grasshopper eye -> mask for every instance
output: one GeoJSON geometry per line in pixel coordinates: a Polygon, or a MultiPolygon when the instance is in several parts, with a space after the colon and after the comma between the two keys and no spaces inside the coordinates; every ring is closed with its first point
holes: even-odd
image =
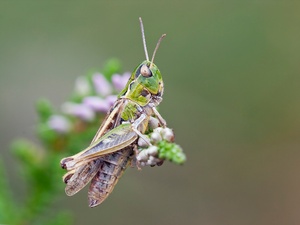
{"type": "Polygon", "coordinates": [[[149,68],[145,65],[143,65],[140,70],[140,74],[141,73],[143,77],[148,77],[152,76],[152,74],[149,68]]]}

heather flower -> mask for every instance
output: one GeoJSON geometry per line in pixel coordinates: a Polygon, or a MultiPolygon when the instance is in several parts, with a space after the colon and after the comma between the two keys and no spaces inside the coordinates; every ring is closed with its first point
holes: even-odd
{"type": "Polygon", "coordinates": [[[101,112],[106,113],[109,109],[111,106],[110,102],[108,102],[105,98],[105,100],[97,96],[88,96],[83,99],[83,104],[87,106],[93,110],[97,112],[101,112]]]}
{"type": "MultiPolygon", "coordinates": [[[[76,79],[75,86],[75,92],[81,96],[84,96],[81,103],[65,102],[62,106],[62,111],[64,114],[73,116],[85,121],[92,121],[96,118],[96,113],[106,113],[113,105],[117,99],[117,95],[113,95],[113,93],[121,91],[125,87],[127,82],[130,77],[130,73],[126,72],[121,75],[117,74],[112,75],[111,80],[112,84],[107,80],[103,74],[99,73],[93,74],[92,79],[92,86],[87,77],[81,76],[76,79]],[[93,88],[96,94],[97,95],[91,95],[93,92],[93,88]]],[[[64,122],[63,118],[53,117],[48,122],[50,127],[54,130],[60,133],[67,132],[70,128],[70,124],[68,127],[67,122],[64,122]]]]}
{"type": "Polygon", "coordinates": [[[156,127],[147,137],[149,138],[152,145],[147,145],[143,138],[138,138],[138,144],[140,152],[137,154],[136,158],[138,162],[141,166],[145,166],[150,165],[150,166],[161,165],[165,159],[169,160],[178,164],[181,164],[185,162],[186,158],[185,154],[183,152],[182,148],[178,145],[174,143],[174,134],[171,128],[164,127],[166,128],[160,127],[156,127]]]}
{"type": "Polygon", "coordinates": [[[102,96],[107,96],[111,94],[112,94],[112,89],[111,85],[101,73],[97,73],[92,76],[92,79],[96,93],[101,95],[102,96]]]}
{"type": "Polygon", "coordinates": [[[90,94],[91,92],[91,87],[89,82],[87,78],[83,76],[80,76],[76,79],[75,84],[75,92],[82,96],[85,96],[90,94]]]}
{"type": "Polygon", "coordinates": [[[78,117],[83,120],[86,121],[91,121],[95,119],[95,112],[89,107],[83,104],[79,104],[70,102],[65,102],[62,106],[62,111],[66,114],[72,115],[78,117]]]}
{"type": "Polygon", "coordinates": [[[122,75],[118,74],[114,74],[112,77],[112,82],[115,89],[119,92],[124,89],[125,86],[130,77],[131,74],[128,72],[126,72],[122,75]]]}
{"type": "Polygon", "coordinates": [[[112,106],[117,99],[117,96],[115,95],[110,95],[106,97],[105,100],[110,107],[112,106]]]}
{"type": "Polygon", "coordinates": [[[71,128],[71,124],[70,123],[67,119],[66,117],[59,115],[52,115],[49,119],[47,123],[50,128],[51,129],[57,132],[62,134],[67,133],[69,132],[71,128]]]}

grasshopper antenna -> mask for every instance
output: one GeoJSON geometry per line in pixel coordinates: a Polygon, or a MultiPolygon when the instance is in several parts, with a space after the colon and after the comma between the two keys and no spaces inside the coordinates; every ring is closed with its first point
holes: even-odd
{"type": "Polygon", "coordinates": [[[149,61],[148,50],[147,52],[146,42],[143,23],[142,20],[142,19],[143,18],[139,17],[140,24],[142,35],[143,45],[146,58],[147,61],[149,61]]]}
{"type": "Polygon", "coordinates": [[[159,39],[153,53],[151,61],[150,67],[151,69],[155,56],[157,51],[162,40],[166,35],[167,34],[163,34],[159,39]]]}

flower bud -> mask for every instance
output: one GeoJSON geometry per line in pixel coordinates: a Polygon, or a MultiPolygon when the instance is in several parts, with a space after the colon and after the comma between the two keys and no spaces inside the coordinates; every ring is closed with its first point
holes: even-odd
{"type": "Polygon", "coordinates": [[[173,129],[168,128],[164,128],[162,132],[162,135],[163,139],[169,142],[174,142],[175,136],[174,138],[174,134],[172,130],[173,129]]]}
{"type": "Polygon", "coordinates": [[[149,122],[148,121],[149,127],[150,129],[154,129],[158,127],[159,125],[159,120],[158,119],[154,117],[150,117],[149,122]]]}
{"type": "Polygon", "coordinates": [[[143,138],[139,138],[138,141],[138,146],[143,147],[148,147],[149,145],[148,144],[150,142],[150,138],[148,136],[144,135],[143,138]],[[143,139],[147,139],[148,141],[148,143],[147,142],[143,139]]]}
{"type": "Polygon", "coordinates": [[[140,152],[139,153],[136,157],[137,161],[147,161],[148,159],[148,155],[146,150],[143,150],[140,152]]]}
{"type": "Polygon", "coordinates": [[[146,150],[143,151],[147,151],[148,155],[150,155],[150,157],[156,156],[158,153],[158,147],[156,146],[151,146],[146,150]]]}
{"type": "Polygon", "coordinates": [[[157,132],[153,132],[151,135],[151,139],[150,137],[151,141],[151,142],[156,143],[157,143],[162,140],[162,136],[157,132]]]}

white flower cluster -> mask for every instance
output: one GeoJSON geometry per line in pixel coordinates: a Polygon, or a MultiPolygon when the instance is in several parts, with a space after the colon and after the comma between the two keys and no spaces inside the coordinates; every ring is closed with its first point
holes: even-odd
{"type": "MultiPolygon", "coordinates": [[[[158,147],[156,146],[160,141],[165,140],[169,142],[173,142],[174,140],[174,135],[173,131],[169,128],[156,127],[153,131],[150,136],[149,141],[154,145],[148,146],[146,142],[143,138],[139,138],[138,143],[139,148],[140,152],[137,154],[136,159],[140,166],[153,166],[158,165],[158,166],[162,165],[164,160],[159,158],[158,157],[158,147]]],[[[148,138],[148,136],[145,137],[148,138]]]]}

